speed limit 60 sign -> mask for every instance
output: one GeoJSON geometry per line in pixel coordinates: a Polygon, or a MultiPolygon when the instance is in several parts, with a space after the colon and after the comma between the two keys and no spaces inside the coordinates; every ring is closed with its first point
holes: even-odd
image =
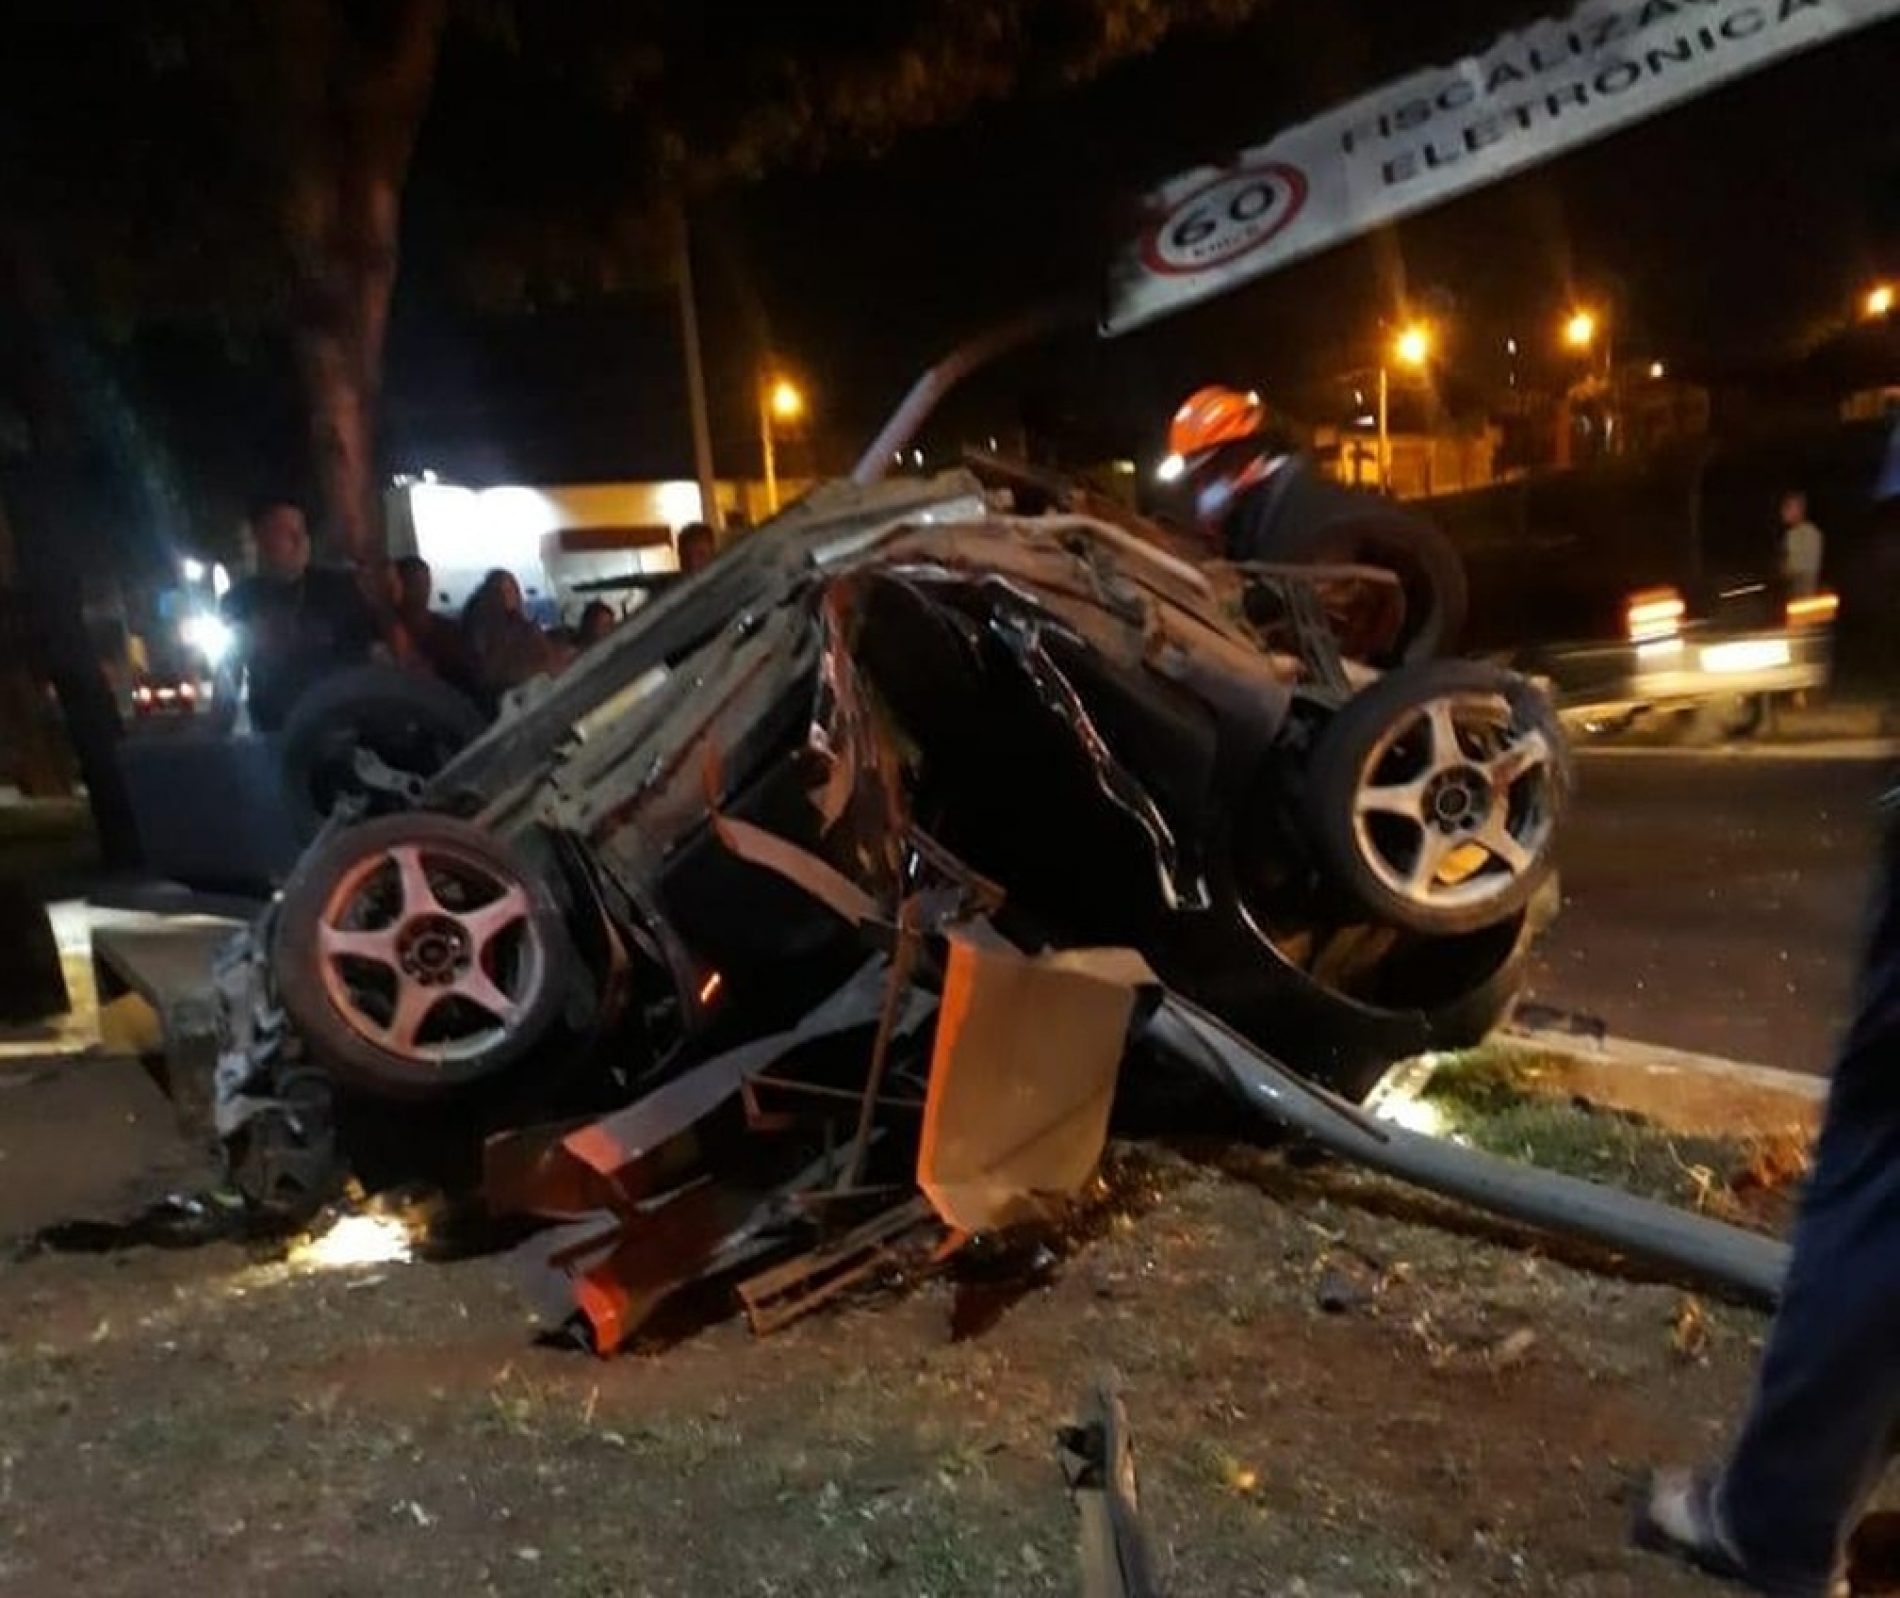
{"type": "Polygon", "coordinates": [[[1227,264],[1270,241],[1298,215],[1309,192],[1303,172],[1282,161],[1231,170],[1180,200],[1143,240],[1143,259],[1150,270],[1167,275],[1190,274],[1227,264]]]}
{"type": "Polygon", "coordinates": [[[1791,55],[1900,14],[1898,0],[1576,0],[1569,11],[1500,36],[1489,49],[1451,64],[1429,66],[1374,88],[1234,157],[1222,167],[1198,167],[1163,184],[1143,201],[1143,230],[1118,254],[1111,277],[1103,331],[1118,334],[1472,190],[1505,178],[1791,55]]]}

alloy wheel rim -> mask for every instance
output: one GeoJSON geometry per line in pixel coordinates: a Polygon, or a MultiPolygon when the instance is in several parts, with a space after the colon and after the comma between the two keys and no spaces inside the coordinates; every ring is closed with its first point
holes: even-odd
{"type": "Polygon", "coordinates": [[[367,854],[340,876],[319,913],[317,948],[326,996],[352,1029],[386,1052],[417,1064],[439,1065],[477,1058],[513,1036],[549,978],[547,952],[534,920],[531,893],[512,874],[466,850],[432,842],[386,846],[367,854]]]}
{"type": "Polygon", "coordinates": [[[1557,752],[1543,729],[1522,726],[1504,695],[1471,693],[1434,696],[1388,729],[1362,759],[1353,800],[1352,833],[1361,859],[1384,888],[1413,904],[1430,909],[1469,909],[1505,898],[1542,861],[1554,834],[1557,752]]]}

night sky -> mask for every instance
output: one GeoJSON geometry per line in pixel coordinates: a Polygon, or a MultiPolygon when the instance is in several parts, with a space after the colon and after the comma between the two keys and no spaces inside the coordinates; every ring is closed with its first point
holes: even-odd
{"type": "MultiPolygon", "coordinates": [[[[1215,377],[1294,395],[1370,354],[1377,322],[1411,299],[1443,299],[1451,364],[1498,360],[1507,333],[1538,353],[1552,350],[1559,313],[1574,292],[1627,305],[1620,346],[1655,350],[1682,370],[1732,368],[1785,350],[1819,322],[1844,312],[1857,286],[1894,262],[1900,238],[1900,119],[1894,115],[1900,28],[1891,24],[1753,79],[1547,167],[1296,267],[1199,310],[1093,349],[1085,339],[1056,362],[1025,362],[990,385],[1000,405],[1019,387],[1114,433],[1152,436],[1180,391],[1215,377]]],[[[921,139],[887,167],[776,184],[744,204],[729,235],[736,268],[770,306],[784,348],[814,354],[815,374],[863,428],[918,364],[964,329],[1057,290],[1092,283],[1136,196],[1156,178],[1247,144],[1414,64],[1485,42],[1492,28],[1466,26],[1450,51],[1385,34],[1377,51],[1343,19],[1363,7],[1329,6],[1311,38],[1263,24],[1232,40],[1173,47],[1066,103],[999,109],[971,128],[921,139]],[[853,260],[825,244],[870,209],[887,221],[853,260]]],[[[1496,12],[1499,7],[1406,7],[1410,15],[1496,12]]]]}
{"type": "MultiPolygon", "coordinates": [[[[1512,333],[1535,358],[1553,357],[1557,315],[1575,292],[1623,305],[1618,348],[1667,358],[1678,372],[1731,372],[1780,358],[1849,306],[1854,289],[1883,270],[1900,273],[1900,25],[1889,23],[1775,69],[1542,169],[1296,267],[1214,304],[1108,344],[1083,336],[1007,364],[971,390],[930,440],[939,449],[1023,422],[1076,455],[1155,454],[1167,410],[1189,386],[1216,378],[1256,385],[1297,413],[1327,377],[1370,357],[1377,322],[1411,299],[1439,311],[1449,366],[1480,376],[1512,333]]],[[[1406,69],[1483,46],[1499,27],[1554,8],[1517,3],[1355,4],[1280,6],[1240,33],[1183,38],[1083,89],[989,108],[952,128],[908,138],[883,159],[779,176],[702,202],[694,216],[720,465],[727,472],[757,469],[749,371],[768,346],[808,382],[818,409],[814,443],[834,466],[848,460],[919,368],[965,333],[1054,294],[1091,293],[1140,193],[1161,176],[1239,148],[1406,69]]],[[[442,176],[458,87],[451,71],[419,153],[389,363],[385,450],[392,469],[432,467],[470,480],[556,480],[691,473],[675,328],[664,289],[536,306],[534,316],[470,312],[458,297],[444,229],[459,194],[442,176]]],[[[233,443],[264,460],[296,447],[292,394],[264,362],[241,375],[250,397],[233,443]]],[[[535,185],[534,107],[526,105],[513,183],[535,185]]]]}

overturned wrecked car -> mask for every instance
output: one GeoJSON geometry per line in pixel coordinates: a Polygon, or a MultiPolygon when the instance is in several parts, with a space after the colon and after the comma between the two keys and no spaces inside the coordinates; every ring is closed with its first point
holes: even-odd
{"type": "MultiPolygon", "coordinates": [[[[1429,659],[1378,672],[1405,631],[1397,579],[1369,567],[1233,566],[1182,559],[1159,528],[1056,508],[1018,515],[1009,490],[959,471],[927,482],[826,486],[654,604],[462,752],[393,814],[336,816],[219,975],[226,1024],[211,1108],[240,1184],[261,1205],[307,1208],[353,1169],[371,1186],[414,1175],[485,1193],[492,1208],[559,1216],[641,1205],[725,1160],[719,1225],[753,1215],[762,1190],[829,1193],[787,1212],[829,1223],[879,1196],[985,1189],[986,1177],[917,1171],[970,1160],[1014,1195],[1076,1187],[1094,1166],[1136,995],[1164,985],[1313,1081],[1359,1099],[1396,1058],[1478,1040],[1510,1009],[1570,782],[1561,733],[1530,683],[1490,667],[1429,659]],[[1040,1169],[1079,1125],[1082,1153],[1040,1169]]],[[[992,1193],[953,1223],[971,1231],[1010,1216],[992,1193]]]]}

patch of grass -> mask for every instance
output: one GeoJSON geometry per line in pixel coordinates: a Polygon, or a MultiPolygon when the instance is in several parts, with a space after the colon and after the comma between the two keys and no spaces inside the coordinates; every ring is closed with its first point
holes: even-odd
{"type": "Polygon", "coordinates": [[[89,812],[83,801],[37,801],[29,804],[0,806],[0,875],[27,879],[79,869],[97,863],[97,846],[89,812]]]}
{"type": "Polygon", "coordinates": [[[1754,1206],[1742,1204],[1737,1196],[1786,1195],[1801,1166],[1773,1139],[1673,1134],[1639,1116],[1552,1094],[1537,1087],[1537,1058],[1519,1053],[1480,1047],[1446,1062],[1432,1077],[1421,1097],[1438,1111],[1447,1134],[1482,1150],[1558,1172],[1616,1186],[1639,1195],[1736,1219],[1748,1219],[1754,1206]]]}
{"type": "Polygon", "coordinates": [[[1483,1045],[1445,1058],[1430,1077],[1420,1097],[1446,1111],[1459,1110],[1475,1115],[1497,1114],[1516,1106],[1532,1094],[1537,1060],[1521,1052],[1483,1045]]]}

